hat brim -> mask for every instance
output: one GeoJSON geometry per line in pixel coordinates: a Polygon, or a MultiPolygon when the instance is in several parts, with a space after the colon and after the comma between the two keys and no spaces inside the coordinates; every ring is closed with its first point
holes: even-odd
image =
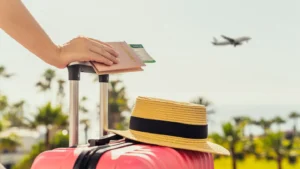
{"type": "Polygon", "coordinates": [[[108,131],[121,136],[128,139],[144,143],[152,144],[154,145],[170,147],[180,149],[196,151],[204,152],[222,155],[230,155],[229,151],[223,147],[217,144],[210,142],[205,139],[201,140],[190,139],[163,135],[148,133],[131,130],[126,130],[122,131],[118,130],[108,130],[108,131]]]}

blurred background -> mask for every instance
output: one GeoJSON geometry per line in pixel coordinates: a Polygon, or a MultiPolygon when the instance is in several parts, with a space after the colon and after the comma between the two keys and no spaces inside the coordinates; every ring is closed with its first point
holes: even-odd
{"type": "MultiPolygon", "coordinates": [[[[300,79],[298,75],[300,59],[299,43],[300,35],[296,32],[300,29],[299,16],[300,2],[293,0],[289,1],[267,0],[237,1],[239,0],[217,1],[192,0],[188,1],[178,0],[169,1],[165,0],[129,0],[125,1],[119,0],[104,1],[100,0],[89,0],[83,1],[69,0],[35,1],[23,0],[24,3],[55,43],[62,44],[79,35],[89,36],[105,42],[116,41],[142,44],[157,63],[147,64],[144,71],[110,76],[109,105],[109,128],[127,129],[129,115],[137,96],[148,96],[195,103],[207,106],[208,115],[209,135],[211,140],[228,148],[232,152],[232,157],[215,156],[215,168],[229,169],[266,168],[291,169],[300,167],[300,79]],[[252,38],[249,42],[237,47],[229,46],[218,47],[211,44],[213,37],[220,39],[220,34],[232,37],[248,36],[252,38]]],[[[44,150],[68,146],[68,126],[69,86],[66,69],[57,69],[44,63],[21,46],[6,34],[0,30],[0,161],[9,169],[29,169],[35,157],[44,150]]],[[[95,75],[87,74],[81,76],[80,87],[80,143],[85,145],[87,138],[98,138],[99,86],[95,75]]]]}

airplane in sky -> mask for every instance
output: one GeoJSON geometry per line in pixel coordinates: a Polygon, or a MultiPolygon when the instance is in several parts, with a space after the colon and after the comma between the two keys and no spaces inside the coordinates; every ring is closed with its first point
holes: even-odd
{"type": "Polygon", "coordinates": [[[244,41],[247,42],[250,40],[251,40],[251,38],[246,36],[236,38],[232,38],[222,35],[220,36],[226,40],[227,41],[221,41],[223,42],[218,41],[214,36],[212,44],[216,46],[232,45],[235,47],[239,45],[243,45],[242,44],[244,41]]]}

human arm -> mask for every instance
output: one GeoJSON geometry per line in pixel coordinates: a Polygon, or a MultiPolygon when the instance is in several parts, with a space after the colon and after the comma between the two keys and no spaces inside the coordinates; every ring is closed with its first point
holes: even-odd
{"type": "Polygon", "coordinates": [[[19,0],[0,0],[0,28],[2,29],[10,36],[27,49],[34,54],[47,63],[54,66],[59,68],[63,68],[71,62],[76,61],[95,61],[104,63],[108,65],[118,62],[117,58],[117,53],[108,45],[102,42],[90,38],[80,37],[74,39],[66,43],[62,46],[59,46],[54,43],[26,8],[23,3],[19,0]]]}

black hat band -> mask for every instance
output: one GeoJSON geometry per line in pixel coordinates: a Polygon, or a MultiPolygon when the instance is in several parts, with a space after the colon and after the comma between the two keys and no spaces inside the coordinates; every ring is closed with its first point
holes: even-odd
{"type": "Polygon", "coordinates": [[[154,134],[158,134],[172,136],[185,138],[196,139],[206,139],[208,135],[208,126],[206,125],[192,125],[175,122],[164,121],[158,120],[148,119],[137,117],[132,116],[130,120],[129,128],[136,131],[145,132],[154,134]]]}

